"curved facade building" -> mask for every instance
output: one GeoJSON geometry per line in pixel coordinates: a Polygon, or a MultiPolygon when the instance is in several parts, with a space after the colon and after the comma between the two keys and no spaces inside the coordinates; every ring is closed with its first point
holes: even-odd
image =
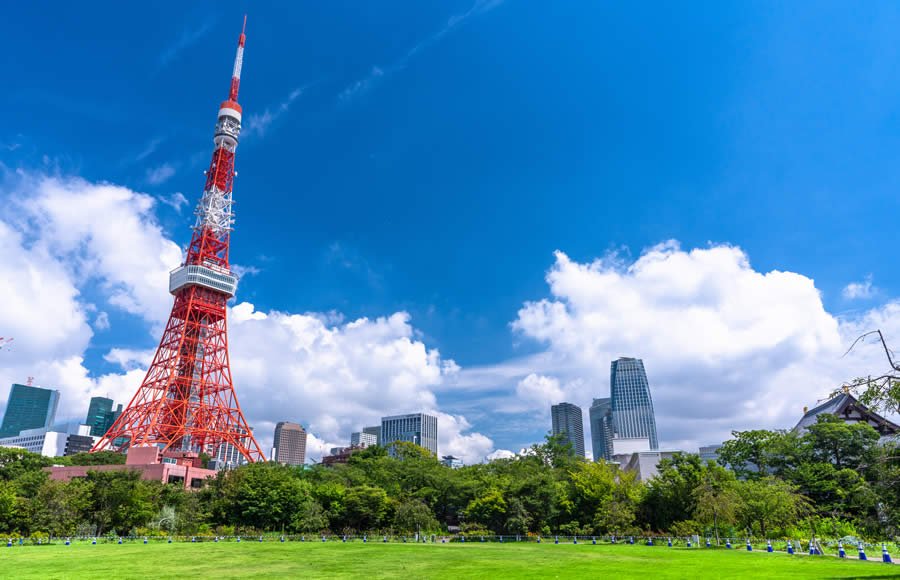
{"type": "Polygon", "coordinates": [[[658,449],[658,441],[654,410],[645,369],[641,359],[623,357],[612,362],[610,379],[612,424],[616,438],[645,438],[650,440],[650,449],[658,449]]]}

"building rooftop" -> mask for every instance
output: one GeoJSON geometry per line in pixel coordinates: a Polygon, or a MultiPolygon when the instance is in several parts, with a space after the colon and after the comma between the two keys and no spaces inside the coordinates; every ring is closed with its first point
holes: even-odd
{"type": "Polygon", "coordinates": [[[809,409],[805,409],[804,414],[793,429],[797,431],[805,431],[811,425],[816,423],[819,414],[831,414],[841,418],[847,422],[866,422],[874,428],[883,436],[888,436],[900,434],[900,426],[875,412],[858,401],[854,396],[847,392],[843,392],[809,409]]]}

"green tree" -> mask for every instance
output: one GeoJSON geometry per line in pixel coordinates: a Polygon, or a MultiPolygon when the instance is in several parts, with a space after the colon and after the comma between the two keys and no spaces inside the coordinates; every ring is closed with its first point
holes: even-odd
{"type": "Polygon", "coordinates": [[[18,499],[15,486],[11,482],[0,480],[0,531],[5,532],[14,531],[17,525],[18,505],[18,499]]]}
{"type": "Polygon", "coordinates": [[[433,532],[438,531],[440,527],[431,510],[424,502],[417,500],[410,500],[401,503],[397,506],[394,516],[394,526],[398,531],[403,533],[424,532],[433,532]]]}
{"type": "Polygon", "coordinates": [[[878,443],[879,435],[877,431],[869,425],[861,422],[849,424],[839,417],[829,414],[820,414],[817,418],[817,423],[809,426],[808,431],[804,438],[810,446],[815,460],[832,464],[838,470],[845,468],[859,469],[870,454],[874,446],[878,443]]]}
{"type": "Polygon", "coordinates": [[[69,482],[65,482],[49,480],[44,483],[29,503],[30,525],[31,530],[44,532],[54,536],[69,536],[75,534],[78,524],[85,520],[90,510],[91,504],[91,486],[83,480],[76,479],[69,482]]]}
{"type": "Polygon", "coordinates": [[[507,510],[507,503],[499,490],[493,489],[488,491],[484,494],[472,500],[466,508],[465,513],[467,520],[471,522],[477,523],[499,534],[504,528],[507,510]]]}
{"type": "Polygon", "coordinates": [[[310,533],[326,531],[329,527],[329,520],[327,512],[320,503],[312,499],[304,503],[294,516],[291,527],[293,531],[310,533]]]}
{"type": "Polygon", "coordinates": [[[296,477],[292,468],[271,463],[260,462],[243,466],[233,471],[225,477],[221,489],[222,509],[227,523],[240,526],[248,526],[258,529],[280,530],[291,524],[297,511],[310,499],[310,484],[296,477]]]}
{"type": "Polygon", "coordinates": [[[365,485],[349,489],[344,497],[344,523],[351,528],[361,531],[374,530],[380,528],[389,510],[390,505],[386,492],[378,487],[365,485]]]}
{"type": "Polygon", "coordinates": [[[88,471],[86,481],[89,485],[89,493],[90,503],[88,509],[91,521],[97,526],[97,533],[102,534],[113,529],[118,533],[127,533],[133,528],[146,525],[158,510],[155,500],[159,493],[162,485],[156,482],[142,481],[138,472],[122,470],[124,471],[88,471]]]}
{"type": "Polygon", "coordinates": [[[779,440],[784,436],[783,432],[763,430],[751,430],[747,431],[733,431],[732,434],[734,438],[725,442],[718,452],[719,462],[733,470],[739,477],[753,479],[766,476],[771,465],[771,454],[778,445],[779,440]]]}
{"type": "Polygon", "coordinates": [[[653,530],[667,530],[675,522],[690,519],[694,514],[697,500],[695,491],[701,480],[703,465],[698,455],[692,454],[675,453],[671,459],[663,459],[658,466],[658,475],[647,482],[640,508],[641,519],[649,524],[653,530]]]}
{"type": "Polygon", "coordinates": [[[717,545],[720,545],[719,524],[732,525],[735,521],[740,497],[737,491],[737,483],[733,473],[710,461],[704,467],[700,480],[694,491],[696,502],[694,513],[694,518],[697,522],[713,527],[717,545]]]}
{"type": "Polygon", "coordinates": [[[737,492],[742,500],[739,506],[737,515],[740,523],[745,528],[764,537],[768,537],[770,533],[780,528],[784,528],[795,522],[808,511],[808,501],[798,493],[796,487],[772,476],[738,483],[737,492]]]}

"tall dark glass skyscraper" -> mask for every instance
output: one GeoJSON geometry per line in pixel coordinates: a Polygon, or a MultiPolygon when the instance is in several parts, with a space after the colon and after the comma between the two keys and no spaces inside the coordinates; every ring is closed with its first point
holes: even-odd
{"type": "Polygon", "coordinates": [[[655,416],[647,378],[642,360],[634,358],[620,358],[611,363],[611,376],[610,380],[612,421],[615,437],[622,438],[647,438],[650,442],[650,449],[658,449],[658,442],[655,416]]]}
{"type": "Polygon", "coordinates": [[[605,460],[610,460],[612,456],[612,443],[614,432],[612,418],[611,398],[601,398],[599,399],[594,399],[592,405],[589,410],[589,417],[590,423],[593,455],[594,461],[605,460]]]}
{"type": "Polygon", "coordinates": [[[90,401],[88,413],[84,423],[91,426],[91,436],[103,436],[109,429],[122,412],[122,404],[119,404],[117,409],[113,411],[113,400],[105,397],[92,397],[90,401]]]}
{"type": "Polygon", "coordinates": [[[564,402],[559,404],[551,406],[552,432],[555,435],[563,435],[567,441],[571,444],[573,453],[579,457],[585,457],[583,426],[583,416],[582,409],[574,404],[564,402]]]}
{"type": "Polygon", "coordinates": [[[11,388],[8,401],[0,430],[0,437],[8,437],[18,435],[20,431],[48,427],[54,422],[59,399],[59,391],[19,384],[13,384],[11,388]]]}

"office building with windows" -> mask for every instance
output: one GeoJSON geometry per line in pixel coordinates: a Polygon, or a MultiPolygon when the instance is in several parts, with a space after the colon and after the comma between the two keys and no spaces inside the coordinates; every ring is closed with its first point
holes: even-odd
{"type": "Polygon", "coordinates": [[[21,431],[28,430],[47,428],[54,422],[59,400],[59,391],[19,384],[12,384],[2,423],[0,427],[0,437],[9,437],[18,435],[21,431]]]}
{"type": "Polygon", "coordinates": [[[562,435],[568,443],[570,443],[574,454],[579,457],[585,457],[585,450],[583,428],[583,413],[581,408],[571,403],[564,402],[551,406],[552,433],[555,435],[562,435]]]}
{"type": "Polygon", "coordinates": [[[592,452],[594,461],[604,460],[609,461],[612,457],[612,445],[614,433],[612,421],[612,410],[610,398],[594,399],[589,411],[589,420],[591,432],[592,448],[592,452]]]}
{"type": "Polygon", "coordinates": [[[371,433],[363,432],[355,432],[351,433],[350,444],[351,447],[356,447],[365,448],[371,446],[377,445],[377,436],[371,433]]]}
{"type": "Polygon", "coordinates": [[[441,464],[454,469],[463,467],[464,463],[461,458],[451,455],[446,455],[441,458],[441,464]]]}
{"type": "MultiPolygon", "coordinates": [[[[427,449],[436,456],[438,452],[437,441],[438,420],[436,416],[423,413],[413,413],[382,418],[381,431],[381,445],[389,447],[392,443],[400,441],[410,442],[427,449]]],[[[390,454],[394,453],[394,449],[389,449],[390,454]]]]}
{"type": "Polygon", "coordinates": [[[84,423],[91,427],[91,436],[103,436],[113,424],[122,411],[122,404],[119,404],[116,410],[113,410],[113,400],[105,397],[92,397],[90,401],[88,414],[84,423]]]}
{"type": "Polygon", "coordinates": [[[298,466],[304,464],[306,459],[306,453],[307,433],[303,427],[296,423],[286,422],[282,421],[277,424],[275,429],[273,445],[275,450],[274,455],[275,461],[282,464],[298,466]]]}
{"type": "Polygon", "coordinates": [[[372,426],[364,427],[362,430],[363,433],[372,434],[375,438],[375,445],[382,445],[381,434],[381,425],[372,426]]]}
{"type": "Polygon", "coordinates": [[[699,456],[702,461],[718,461],[718,455],[719,451],[722,447],[722,444],[712,444],[714,445],[700,446],[699,449],[699,456]]]}
{"type": "Polygon", "coordinates": [[[56,457],[72,455],[84,452],[89,452],[95,443],[96,439],[90,435],[90,426],[76,422],[69,424],[55,425],[51,428],[45,427],[22,430],[15,436],[0,438],[0,447],[16,447],[48,457],[56,457]]]}
{"type": "Polygon", "coordinates": [[[644,438],[649,439],[650,451],[659,449],[654,411],[647,378],[642,360],[634,358],[619,358],[611,363],[610,379],[612,424],[615,438],[637,439],[644,438]]]}

